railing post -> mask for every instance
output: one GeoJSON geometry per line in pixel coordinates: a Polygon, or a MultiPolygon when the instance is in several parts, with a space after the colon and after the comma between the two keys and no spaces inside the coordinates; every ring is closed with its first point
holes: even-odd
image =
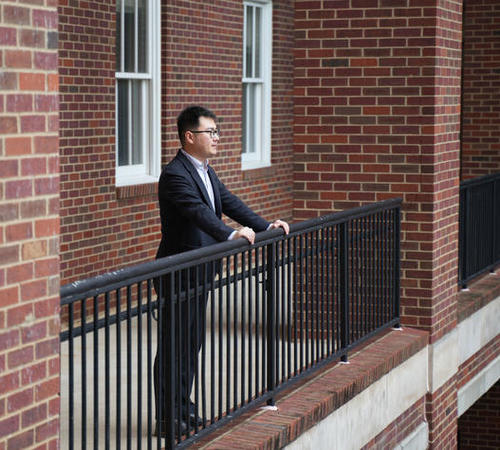
{"type": "Polygon", "coordinates": [[[400,213],[400,208],[399,206],[394,209],[393,219],[394,221],[394,296],[395,294],[394,303],[394,318],[398,318],[398,322],[399,323],[395,324],[396,329],[400,327],[400,222],[401,218],[400,213]]]}
{"type": "MultiPolygon", "coordinates": [[[[276,300],[275,271],[276,259],[275,252],[276,248],[274,243],[272,243],[267,245],[266,251],[267,255],[266,274],[266,289],[267,311],[267,391],[270,392],[274,390],[276,381],[276,329],[275,325],[276,317],[276,310],[275,312],[276,300]]],[[[274,405],[274,398],[272,397],[267,400],[267,405],[274,405]]]]}
{"type": "Polygon", "coordinates": [[[468,193],[469,189],[466,187],[460,187],[459,192],[459,259],[458,263],[459,267],[459,283],[463,289],[466,287],[463,281],[466,277],[466,269],[465,271],[466,264],[466,225],[468,193]]]}
{"type": "MultiPolygon", "coordinates": [[[[157,408],[159,414],[157,418],[157,429],[161,429],[160,422],[164,420],[165,428],[165,449],[172,450],[175,446],[175,414],[174,410],[175,392],[175,372],[176,368],[175,355],[175,326],[174,322],[175,306],[180,300],[174,293],[175,279],[173,272],[162,277],[160,293],[158,300],[158,325],[160,332],[158,333],[159,339],[159,376],[158,385],[160,393],[157,408]],[[166,358],[167,365],[162,363],[162,357],[166,358]],[[161,417],[162,409],[165,413],[165,418],[161,417]],[[166,373],[163,373],[163,367],[167,367],[166,373]],[[166,392],[163,392],[163,386],[167,386],[166,392]],[[164,384],[162,380],[163,375],[166,380],[164,384]],[[165,330],[160,329],[165,326],[165,330]]],[[[161,439],[158,435],[158,445],[160,446],[161,439]]]]}
{"type": "Polygon", "coordinates": [[[340,238],[339,249],[340,253],[339,258],[339,272],[340,270],[339,279],[341,314],[340,321],[341,319],[341,349],[346,351],[341,358],[342,362],[347,362],[348,358],[347,353],[347,349],[349,341],[349,313],[348,302],[349,298],[348,279],[348,262],[349,258],[348,241],[348,222],[339,223],[339,240],[340,238]]]}

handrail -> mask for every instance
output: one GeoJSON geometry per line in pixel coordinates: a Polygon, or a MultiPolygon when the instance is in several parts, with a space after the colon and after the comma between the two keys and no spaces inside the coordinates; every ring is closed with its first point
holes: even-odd
{"type": "MultiPolygon", "coordinates": [[[[128,267],[100,275],[66,284],[60,287],[61,306],[68,303],[85,293],[91,296],[99,294],[101,288],[106,288],[117,283],[127,280],[135,280],[147,275],[153,278],[169,273],[169,269],[188,266],[192,262],[204,262],[206,257],[211,260],[219,258],[227,253],[252,248],[243,237],[235,240],[218,243],[212,245],[128,267]]],[[[314,218],[290,225],[290,236],[309,231],[317,227],[335,224],[345,220],[352,220],[367,214],[374,213],[401,205],[402,199],[394,198],[375,203],[314,218]]],[[[282,229],[275,229],[256,233],[254,248],[260,244],[284,234],[282,229]]]]}

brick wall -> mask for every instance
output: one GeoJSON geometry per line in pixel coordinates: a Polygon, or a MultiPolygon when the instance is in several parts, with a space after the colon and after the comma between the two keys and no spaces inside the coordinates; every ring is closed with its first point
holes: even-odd
{"type": "Polygon", "coordinates": [[[486,393],[459,418],[458,423],[458,449],[462,450],[469,449],[496,449],[500,448],[500,434],[498,428],[500,421],[500,382],[497,381],[486,393]]]}
{"type": "MultiPolygon", "coordinates": [[[[92,3],[59,1],[60,37],[61,164],[61,276],[64,283],[153,258],[159,241],[160,226],[157,205],[156,184],[123,188],[115,188],[115,75],[115,3],[101,0],[92,3]]],[[[183,107],[197,102],[210,107],[221,118],[222,138],[218,156],[212,163],[225,184],[266,218],[291,218],[292,97],[293,37],[293,11],[285,1],[274,1],[272,168],[244,172],[240,171],[241,137],[241,96],[243,7],[240,3],[189,1],[173,1],[162,4],[162,132],[163,164],[167,163],[177,150],[176,117],[183,107]]]]}
{"type": "Polygon", "coordinates": [[[440,9],[429,7],[429,1],[356,0],[296,2],[294,193],[294,219],[301,219],[392,197],[403,197],[402,252],[402,313],[405,324],[430,329],[432,341],[454,326],[457,260],[456,244],[457,236],[461,35],[461,1],[439,1],[440,9]]]}
{"type": "Polygon", "coordinates": [[[461,156],[462,170],[462,179],[472,178],[491,173],[500,172],[500,70],[498,63],[500,56],[500,4],[494,0],[466,0],[465,4],[464,27],[464,56],[463,71],[462,152],[461,156]]]}
{"type": "MultiPolygon", "coordinates": [[[[459,158],[462,2],[442,0],[430,2],[426,0],[327,0],[296,2],[294,170],[294,219],[302,219],[392,197],[403,197],[401,254],[402,258],[401,311],[403,325],[429,330],[432,343],[454,328],[456,323],[459,158]]],[[[456,425],[456,387],[444,385],[443,392],[430,393],[426,408],[430,425],[431,445],[435,448],[452,448],[452,438],[456,425]],[[450,413],[442,414],[443,405],[454,405],[450,413]]]]}
{"type": "Polygon", "coordinates": [[[90,3],[81,1],[70,2],[62,0],[59,5],[60,140],[61,168],[61,278],[64,283],[87,277],[129,264],[150,259],[155,249],[159,230],[157,219],[155,188],[141,186],[130,189],[117,189],[115,185],[115,3],[101,0],[90,3]]]}
{"type": "Polygon", "coordinates": [[[56,448],[58,444],[59,414],[59,279],[58,234],[59,228],[58,137],[57,14],[55,2],[50,0],[15,1],[3,0],[0,5],[0,449],[15,449],[33,447],[40,449],[56,448]]]}
{"type": "Polygon", "coordinates": [[[280,218],[291,219],[292,210],[293,82],[293,8],[284,0],[273,1],[272,135],[271,167],[241,172],[242,47],[243,17],[242,2],[172,0],[164,4],[162,16],[162,32],[164,39],[162,64],[163,82],[162,110],[163,114],[163,163],[167,163],[179,148],[176,126],[176,117],[183,108],[191,104],[202,104],[213,110],[220,119],[222,137],[217,156],[211,163],[226,186],[267,219],[280,218]]]}
{"type": "Polygon", "coordinates": [[[388,425],[385,429],[369,442],[360,449],[362,450],[378,449],[377,450],[392,448],[393,449],[401,442],[417,429],[425,420],[425,403],[423,399],[421,399],[414,404],[392,423],[388,425]]]}

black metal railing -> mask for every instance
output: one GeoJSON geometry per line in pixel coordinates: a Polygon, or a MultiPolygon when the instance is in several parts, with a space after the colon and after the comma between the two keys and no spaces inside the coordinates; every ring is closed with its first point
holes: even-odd
{"type": "Polygon", "coordinates": [[[400,199],[394,199],[293,224],[287,237],[279,229],[259,233],[253,246],[242,240],[221,243],[63,286],[61,290],[62,320],[68,325],[61,334],[62,373],[61,402],[61,443],[64,448],[131,448],[183,448],[247,410],[265,402],[272,404],[274,396],[284,388],[337,359],[347,360],[349,349],[385,328],[399,325],[399,281],[400,199]],[[160,360],[157,373],[160,389],[155,400],[153,383],[155,372],[153,360],[157,349],[160,360]],[[153,437],[156,419],[164,423],[163,438],[153,437]],[[183,370],[194,375],[193,383],[183,383],[183,370]],[[190,406],[195,419],[191,422],[183,411],[190,406]],[[195,358],[180,358],[192,351],[195,358]],[[156,401],[165,407],[156,410],[156,401]]]}
{"type": "Polygon", "coordinates": [[[459,218],[459,283],[462,287],[466,287],[468,281],[485,272],[492,269],[500,263],[500,173],[464,181],[460,185],[459,218]]]}

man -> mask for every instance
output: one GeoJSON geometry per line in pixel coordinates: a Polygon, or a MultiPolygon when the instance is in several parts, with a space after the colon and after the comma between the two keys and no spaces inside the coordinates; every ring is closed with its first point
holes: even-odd
{"type": "MultiPolygon", "coordinates": [[[[228,191],[208,163],[208,159],[215,156],[220,137],[214,113],[200,106],[192,106],[183,110],[177,120],[178,133],[182,148],[167,166],[165,166],[160,177],[158,191],[161,219],[162,237],[156,257],[160,258],[227,240],[243,238],[253,245],[256,232],[281,227],[288,235],[289,227],[286,222],[279,220],[269,223],[251,210],[237,197],[228,191]],[[236,229],[231,228],[221,220],[222,212],[243,226],[236,229]]],[[[192,387],[197,356],[204,339],[204,323],[206,300],[206,294],[200,294],[197,299],[189,298],[189,309],[186,301],[181,302],[181,311],[176,310],[176,316],[184,319],[181,328],[175,331],[176,339],[180,339],[180,351],[176,352],[175,358],[180,370],[180,380],[176,379],[176,417],[180,414],[182,422],[176,424],[183,434],[186,430],[188,421],[191,425],[201,425],[195,406],[191,403],[189,396],[192,387]],[[190,342],[190,349],[185,343],[190,342]]],[[[157,402],[157,421],[165,416],[166,405],[159,405],[160,389],[166,392],[165,374],[168,369],[164,356],[161,369],[158,352],[155,359],[155,391],[157,402]]],[[[193,272],[179,282],[184,286],[188,283],[192,286],[195,279],[201,280],[193,272]]],[[[167,321],[162,319],[162,348],[166,348],[165,332],[167,321]]],[[[161,419],[157,426],[156,432],[161,435],[165,435],[165,423],[161,419]]],[[[166,302],[170,289],[166,287],[166,302]]],[[[159,287],[156,283],[155,288],[159,295],[159,287]]],[[[166,308],[163,317],[167,317],[166,308]]]]}

